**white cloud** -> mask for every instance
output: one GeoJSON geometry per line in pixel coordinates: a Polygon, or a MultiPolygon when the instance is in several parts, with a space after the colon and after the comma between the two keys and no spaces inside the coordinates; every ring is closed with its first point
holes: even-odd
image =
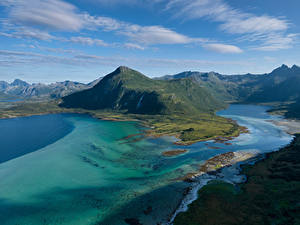
{"type": "Polygon", "coordinates": [[[131,38],[134,41],[148,45],[159,44],[185,44],[193,42],[194,40],[184,35],[178,33],[166,28],[159,26],[144,26],[144,27],[136,25],[131,25],[124,27],[124,29],[118,32],[120,33],[131,38]]]}
{"type": "Polygon", "coordinates": [[[257,16],[253,14],[243,12],[239,10],[233,8],[226,3],[222,0],[213,0],[215,1],[207,0],[177,0],[173,1],[169,1],[166,8],[168,10],[176,9],[177,10],[176,16],[183,16],[187,19],[195,19],[199,18],[206,17],[214,21],[221,22],[221,29],[231,33],[266,33],[276,31],[282,31],[288,29],[288,23],[286,20],[273,17],[269,16],[257,16]]]}
{"type": "Polygon", "coordinates": [[[107,32],[112,31],[116,32],[116,34],[121,35],[128,37],[133,41],[146,45],[167,44],[183,44],[204,42],[209,40],[202,38],[191,38],[185,35],[176,32],[170,29],[160,26],[142,26],[121,21],[108,17],[97,17],[86,14],[83,17],[87,28],[96,30],[100,28],[107,32]]]}
{"type": "Polygon", "coordinates": [[[220,25],[220,29],[226,32],[233,34],[245,35],[243,40],[254,41],[253,38],[255,35],[255,41],[259,41],[262,46],[256,50],[265,50],[269,49],[276,50],[288,48],[295,42],[295,38],[291,38],[291,34],[287,34],[287,31],[290,25],[287,20],[280,18],[269,16],[268,15],[258,16],[250,13],[246,13],[232,7],[223,0],[173,0],[175,1],[168,0],[166,10],[170,10],[175,13],[175,17],[180,17],[185,19],[191,19],[206,18],[212,21],[221,23],[220,25]],[[277,41],[272,37],[276,34],[277,36],[277,41]]]}
{"type": "MultiPolygon", "coordinates": [[[[56,37],[47,32],[56,31],[77,31],[87,30],[113,32],[117,35],[121,35],[130,40],[126,43],[135,43],[136,46],[125,44],[125,47],[144,49],[148,46],[152,45],[173,44],[203,44],[211,41],[204,38],[196,38],[190,37],[159,25],[149,26],[143,26],[122,21],[117,20],[109,17],[97,16],[92,16],[85,12],[81,12],[73,5],[60,0],[6,0],[0,4],[8,6],[8,14],[9,18],[5,21],[8,32],[4,32],[1,34],[8,37],[25,38],[34,38],[40,40],[50,40],[69,41],[88,45],[109,46],[103,40],[86,37],[72,37],[71,39],[56,37]]],[[[197,0],[197,5],[201,2],[207,2],[207,0],[197,0]]],[[[179,4],[182,0],[173,1],[179,4]]],[[[156,0],[152,2],[160,2],[164,0],[156,0]]],[[[238,47],[235,47],[235,52],[237,52],[238,47]]],[[[114,46],[122,46],[122,44],[118,44],[114,46]]],[[[224,52],[231,52],[228,49],[224,52]]],[[[128,1],[128,3],[133,3],[133,1],[128,1]]],[[[217,48],[216,45],[213,50],[217,48]]]]}
{"type": "Polygon", "coordinates": [[[148,6],[150,4],[154,4],[159,2],[163,2],[165,0],[85,0],[92,3],[102,4],[100,5],[105,6],[112,6],[129,5],[134,6],[138,5],[139,6],[148,6]]]}
{"type": "Polygon", "coordinates": [[[151,68],[155,67],[160,68],[177,68],[181,69],[186,68],[198,68],[204,66],[209,66],[213,67],[219,65],[232,65],[230,66],[239,65],[248,66],[252,64],[247,61],[219,61],[213,60],[213,61],[197,59],[195,60],[169,59],[163,58],[144,58],[126,57],[114,56],[108,57],[95,55],[83,54],[75,54],[67,57],[65,56],[55,56],[47,54],[47,55],[31,52],[10,51],[4,50],[0,50],[0,66],[5,67],[10,67],[17,68],[19,65],[21,69],[25,66],[43,65],[47,66],[70,65],[78,67],[94,66],[98,67],[100,65],[115,67],[119,66],[120,63],[132,67],[151,68]]]}
{"type": "Polygon", "coordinates": [[[225,23],[221,25],[221,29],[222,29],[231,33],[241,34],[248,33],[257,33],[261,34],[266,33],[282,31],[286,30],[288,27],[288,25],[286,21],[275,18],[268,16],[250,16],[249,14],[250,17],[241,18],[237,19],[232,18],[228,19],[225,23]]]}
{"type": "Polygon", "coordinates": [[[34,29],[28,29],[20,27],[20,28],[16,29],[18,30],[11,33],[0,32],[0,36],[10,37],[12,38],[16,38],[25,39],[25,38],[42,40],[47,41],[54,39],[56,39],[55,37],[51,35],[47,32],[34,29]]]}
{"type": "Polygon", "coordinates": [[[272,34],[274,35],[270,35],[264,38],[264,40],[263,44],[257,47],[255,47],[253,48],[257,50],[268,51],[274,51],[279,50],[292,48],[294,43],[295,43],[297,38],[300,35],[296,34],[289,34],[285,35],[277,34],[272,34]]]}
{"type": "Polygon", "coordinates": [[[82,15],[82,20],[84,21],[85,27],[92,30],[96,30],[97,28],[101,28],[105,31],[114,31],[119,29],[122,27],[127,25],[126,23],[119,21],[109,17],[105,17],[99,16],[98,17],[89,15],[89,14],[86,13],[82,15]]]}
{"type": "Polygon", "coordinates": [[[71,37],[69,41],[73,42],[74,43],[79,43],[84,45],[88,45],[92,46],[91,45],[103,46],[107,46],[109,45],[102,40],[98,39],[93,39],[89,37],[84,37],[78,36],[76,37],[71,37]]]}
{"type": "Polygon", "coordinates": [[[22,56],[26,55],[24,56],[32,55],[32,53],[26,52],[11,51],[5,50],[0,50],[0,55],[24,55],[22,56]]]}
{"type": "MultiPolygon", "coordinates": [[[[131,40],[145,45],[166,44],[184,44],[202,41],[201,39],[191,38],[167,28],[160,26],[142,26],[121,21],[108,17],[92,16],[87,13],[81,12],[74,6],[60,0],[22,0],[12,1],[8,7],[9,11],[8,15],[9,17],[7,21],[9,29],[18,29],[20,26],[29,28],[30,32],[25,33],[27,29],[23,29],[23,36],[35,38],[42,40],[48,40],[53,38],[49,35],[47,35],[45,31],[41,31],[39,36],[37,32],[33,32],[34,29],[53,31],[57,30],[66,31],[78,31],[86,29],[93,30],[102,30],[108,32],[114,31],[116,34],[126,36],[131,40]]],[[[73,38],[71,41],[86,44],[106,45],[99,40],[93,40],[89,38],[83,38],[73,38]]],[[[22,35],[17,35],[17,30],[14,36],[22,37],[22,35]]]]}
{"type": "Polygon", "coordinates": [[[125,47],[129,49],[146,50],[144,49],[146,48],[142,46],[137,44],[131,43],[125,43],[124,46],[125,47]]]}
{"type": "Polygon", "coordinates": [[[131,4],[136,4],[140,1],[136,0],[89,0],[95,2],[95,3],[99,3],[103,5],[109,5],[109,6],[117,4],[119,5],[120,4],[128,4],[133,5],[131,4]]]}
{"type": "Polygon", "coordinates": [[[244,51],[238,47],[233,45],[229,45],[223,44],[213,43],[215,44],[207,44],[203,45],[203,47],[209,50],[214,51],[220,53],[241,53],[244,51]]]}
{"type": "Polygon", "coordinates": [[[71,4],[58,0],[45,0],[47,1],[39,0],[18,0],[14,1],[9,1],[12,3],[8,6],[9,8],[9,20],[13,23],[25,26],[33,27],[46,28],[57,30],[77,31],[81,29],[83,25],[83,23],[77,11],[76,7],[71,4]]]}

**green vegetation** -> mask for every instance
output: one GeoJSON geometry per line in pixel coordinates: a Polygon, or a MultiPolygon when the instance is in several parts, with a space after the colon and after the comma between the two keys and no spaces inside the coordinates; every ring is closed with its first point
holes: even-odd
{"type": "Polygon", "coordinates": [[[293,101],[300,97],[299,87],[300,81],[300,67],[295,65],[289,68],[288,66],[282,65],[281,67],[277,68],[270,73],[258,75],[251,74],[239,75],[223,75],[212,72],[208,73],[190,72],[185,72],[171,76],[166,76],[159,79],[168,80],[183,78],[189,78],[195,81],[200,86],[209,90],[212,95],[219,99],[226,101],[242,103],[274,103],[279,102],[281,103],[293,101]]]}
{"type": "Polygon", "coordinates": [[[119,67],[117,70],[106,76],[96,85],[92,88],[64,97],[61,106],[67,108],[82,108],[92,110],[105,110],[122,111],[126,113],[156,115],[179,114],[187,114],[192,115],[200,113],[212,113],[219,109],[224,108],[226,105],[212,96],[205,88],[202,88],[190,79],[182,79],[167,81],[151,79],[138,72],[126,67],[119,67]]]}
{"type": "Polygon", "coordinates": [[[243,128],[237,125],[237,123],[229,119],[217,116],[213,114],[200,114],[196,116],[172,115],[158,116],[151,118],[146,119],[153,129],[148,131],[150,135],[157,136],[166,135],[175,136],[181,140],[176,143],[181,144],[191,144],[199,141],[210,140],[215,139],[221,137],[225,137],[229,138],[234,136],[238,136],[241,132],[245,132],[243,128]]]}
{"type": "Polygon", "coordinates": [[[178,215],[174,221],[174,225],[247,225],[259,225],[263,224],[286,225],[295,225],[300,224],[300,168],[299,164],[300,152],[300,135],[296,135],[294,141],[288,146],[277,152],[269,153],[265,159],[253,165],[244,165],[243,171],[248,177],[247,182],[236,186],[227,183],[213,182],[201,189],[198,194],[198,199],[191,204],[188,211],[178,215]]]}
{"type": "Polygon", "coordinates": [[[299,97],[296,102],[293,103],[288,105],[287,108],[287,109],[284,115],[286,116],[284,117],[291,118],[300,119],[300,97],[299,97]]]}
{"type": "Polygon", "coordinates": [[[11,118],[23,116],[39,115],[43,114],[60,113],[71,111],[69,110],[63,109],[59,107],[55,101],[51,101],[53,102],[28,102],[14,103],[14,106],[0,110],[0,118],[11,118]]]}

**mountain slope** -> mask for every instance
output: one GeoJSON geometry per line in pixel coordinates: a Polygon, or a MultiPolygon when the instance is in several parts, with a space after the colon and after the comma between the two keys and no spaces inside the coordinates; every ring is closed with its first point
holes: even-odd
{"type": "Polygon", "coordinates": [[[213,95],[219,99],[227,101],[232,101],[252,103],[279,102],[293,101],[300,96],[300,67],[295,65],[290,68],[283,64],[282,66],[274,70],[268,74],[254,75],[256,74],[234,75],[223,75],[213,72],[207,73],[193,72],[189,71],[174,75],[168,75],[157,79],[166,80],[172,80],[180,78],[188,78],[197,82],[200,87],[204,87],[210,90],[213,95]]]}
{"type": "Polygon", "coordinates": [[[223,107],[225,105],[213,97],[206,89],[199,87],[196,83],[189,79],[177,79],[169,81],[155,80],[149,78],[138,72],[126,67],[119,67],[118,69],[104,77],[99,83],[92,88],[79,92],[70,95],[62,98],[63,102],[61,103],[61,107],[92,109],[107,109],[121,111],[138,114],[159,114],[182,113],[211,112],[223,107]]]}
{"type": "Polygon", "coordinates": [[[266,102],[280,102],[293,101],[300,97],[300,68],[294,65],[294,66],[290,68],[283,64],[282,66],[274,70],[269,74],[265,76],[258,81],[261,83],[261,88],[254,93],[246,99],[246,101],[255,103],[266,102]]]}
{"type": "Polygon", "coordinates": [[[173,75],[167,75],[156,79],[165,80],[181,79],[184,78],[191,79],[198,83],[200,87],[203,87],[207,89],[217,98],[223,101],[235,101],[241,98],[249,97],[251,88],[247,88],[247,85],[253,82],[254,84],[256,81],[256,75],[222,75],[214,72],[210,72],[206,73],[206,72],[187,71],[185,72],[173,75]]]}

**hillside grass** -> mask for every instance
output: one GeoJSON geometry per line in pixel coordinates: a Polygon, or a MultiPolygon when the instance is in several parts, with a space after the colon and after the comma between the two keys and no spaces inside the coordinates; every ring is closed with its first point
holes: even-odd
{"type": "Polygon", "coordinates": [[[238,136],[242,132],[246,130],[241,127],[235,122],[229,119],[228,119],[214,115],[214,114],[203,113],[196,116],[179,115],[175,114],[174,115],[162,116],[150,118],[146,121],[151,125],[152,129],[148,131],[149,135],[156,136],[168,135],[177,137],[179,140],[176,144],[184,144],[182,145],[190,144],[201,141],[211,140],[216,139],[221,137],[230,139],[232,137],[238,136]]]}

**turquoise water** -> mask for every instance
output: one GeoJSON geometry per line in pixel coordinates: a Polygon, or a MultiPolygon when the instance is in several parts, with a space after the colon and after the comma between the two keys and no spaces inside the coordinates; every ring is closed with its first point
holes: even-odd
{"type": "Polygon", "coordinates": [[[97,120],[88,116],[76,115],[50,115],[4,120],[0,120],[1,135],[0,150],[0,157],[10,155],[10,150],[14,149],[15,154],[9,158],[3,159],[0,165],[0,217],[1,225],[110,225],[126,225],[125,219],[136,218],[144,225],[153,224],[164,221],[176,208],[183,196],[183,192],[189,184],[177,180],[187,173],[196,171],[203,162],[209,158],[218,154],[230,151],[245,151],[266,152],[274,150],[290,142],[292,137],[267,120],[280,120],[280,117],[271,116],[265,113],[267,108],[260,106],[234,105],[218,114],[230,117],[249,128],[251,134],[244,134],[231,141],[232,145],[226,145],[210,141],[198,143],[184,148],[190,151],[186,154],[171,158],[162,157],[161,152],[179,148],[171,143],[175,140],[170,137],[156,139],[148,138],[140,140],[139,136],[132,137],[129,141],[123,138],[129,135],[139,133],[145,129],[134,122],[117,122],[97,120]],[[4,126],[19,132],[6,132],[2,130],[4,126]],[[23,127],[27,132],[19,131],[23,127]],[[221,147],[213,150],[209,147],[221,147]],[[35,143],[38,139],[40,147],[35,143]]]}

